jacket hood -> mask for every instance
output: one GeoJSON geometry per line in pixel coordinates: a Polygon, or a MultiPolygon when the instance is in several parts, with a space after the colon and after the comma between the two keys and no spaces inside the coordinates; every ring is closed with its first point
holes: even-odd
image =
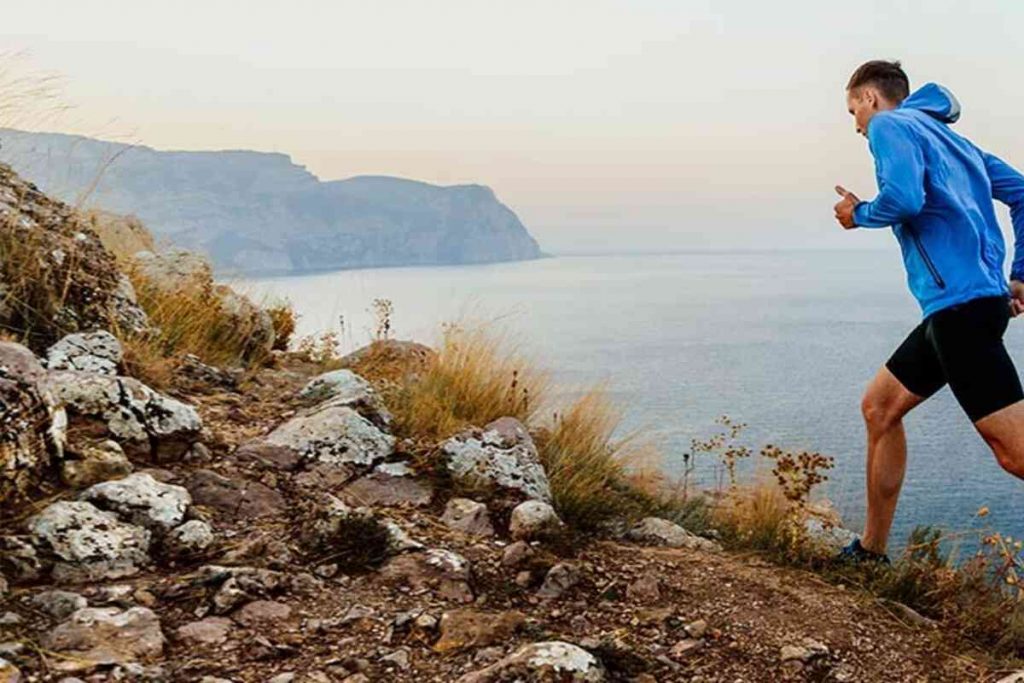
{"type": "Polygon", "coordinates": [[[912,109],[921,111],[944,123],[954,123],[959,119],[961,112],[960,104],[953,94],[945,87],[935,83],[928,83],[910,94],[900,105],[899,109],[912,109]]]}

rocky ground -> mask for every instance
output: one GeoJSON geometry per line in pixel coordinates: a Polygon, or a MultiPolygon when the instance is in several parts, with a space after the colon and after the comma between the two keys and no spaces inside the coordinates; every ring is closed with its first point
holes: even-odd
{"type": "Polygon", "coordinates": [[[316,368],[295,355],[279,354],[274,365],[247,377],[188,361],[163,393],[120,375],[122,358],[116,340],[102,333],[65,338],[39,360],[18,344],[0,342],[0,393],[9,437],[1,446],[6,502],[0,529],[0,682],[116,680],[234,682],[487,681],[996,681],[1012,673],[986,670],[981,654],[920,617],[799,572],[727,552],[669,522],[651,518],[608,539],[580,539],[562,528],[551,507],[547,478],[526,428],[509,418],[439,443],[433,457],[445,464],[448,478],[421,472],[408,447],[390,434],[388,411],[368,383],[345,369],[317,377],[316,368]],[[452,483],[467,479],[486,483],[489,494],[461,498],[452,483]]]}

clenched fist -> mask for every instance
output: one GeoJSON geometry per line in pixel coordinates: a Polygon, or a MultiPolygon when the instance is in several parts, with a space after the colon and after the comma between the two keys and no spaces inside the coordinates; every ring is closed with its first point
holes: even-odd
{"type": "Polygon", "coordinates": [[[834,206],[835,218],[844,229],[852,229],[856,227],[853,214],[855,208],[860,201],[855,195],[839,185],[835,185],[835,191],[843,198],[834,206]]]}

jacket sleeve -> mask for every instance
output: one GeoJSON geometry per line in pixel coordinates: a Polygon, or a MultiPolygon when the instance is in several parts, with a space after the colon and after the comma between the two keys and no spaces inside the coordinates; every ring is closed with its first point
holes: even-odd
{"type": "Polygon", "coordinates": [[[983,153],[986,170],[990,180],[993,198],[1007,205],[1010,209],[1015,239],[1014,259],[1011,269],[1010,280],[1024,280],[1024,175],[1008,164],[992,154],[983,153]]]}
{"type": "Polygon", "coordinates": [[[884,114],[878,114],[869,122],[869,145],[875,160],[876,174],[879,192],[874,201],[858,203],[853,215],[856,226],[876,228],[899,224],[919,214],[925,203],[923,151],[914,133],[902,122],[884,114]]]}

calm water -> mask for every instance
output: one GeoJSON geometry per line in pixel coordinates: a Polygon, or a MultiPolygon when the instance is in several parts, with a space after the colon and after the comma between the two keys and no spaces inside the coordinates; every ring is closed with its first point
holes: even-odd
{"type": "MultiPolygon", "coordinates": [[[[374,298],[389,298],[393,303],[397,337],[436,340],[439,322],[470,318],[498,319],[519,336],[568,391],[604,380],[624,410],[627,428],[653,429],[667,456],[666,469],[676,469],[692,438],[707,436],[722,413],[749,425],[742,440],[752,447],[772,443],[795,449],[814,449],[835,456],[837,464],[827,491],[853,526],[863,519],[863,438],[858,399],[867,380],[919,319],[918,309],[906,291],[897,250],[886,252],[693,253],[650,256],[563,257],[525,263],[478,266],[365,270],[243,281],[242,288],[257,296],[287,297],[301,314],[300,335],[343,326],[346,349],[365,344],[373,322],[368,310],[374,298]]],[[[992,508],[986,523],[1015,536],[1024,536],[1024,485],[1001,471],[946,388],[908,417],[909,467],[893,540],[901,542],[916,523],[930,523],[953,529],[968,528],[979,505],[992,508]]],[[[1006,338],[1011,353],[1024,368],[1024,322],[1014,322],[1006,338]]]]}

